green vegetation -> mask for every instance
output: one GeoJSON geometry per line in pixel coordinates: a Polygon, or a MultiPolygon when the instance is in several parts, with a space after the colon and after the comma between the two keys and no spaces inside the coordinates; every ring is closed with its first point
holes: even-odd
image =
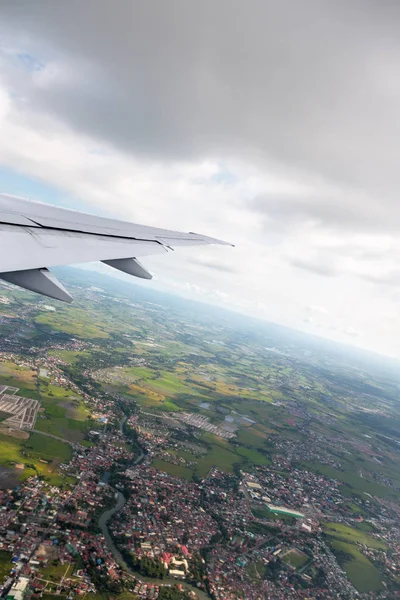
{"type": "Polygon", "coordinates": [[[267,438],[266,434],[252,426],[253,427],[249,427],[243,428],[239,431],[238,436],[238,441],[246,445],[251,446],[255,448],[260,448],[264,447],[265,442],[267,438]]]}
{"type": "Polygon", "coordinates": [[[164,565],[160,560],[156,559],[152,559],[146,556],[139,558],[135,555],[131,553],[131,563],[133,568],[137,570],[140,574],[144,576],[153,578],[162,579],[167,575],[167,570],[164,565]]]}
{"type": "Polygon", "coordinates": [[[339,540],[333,540],[331,545],[334,552],[343,553],[350,556],[350,560],[345,560],[342,566],[350,580],[360,593],[375,592],[382,590],[382,580],[380,572],[374,566],[358,549],[354,544],[350,544],[339,540]]]}
{"type": "Polygon", "coordinates": [[[71,441],[82,442],[89,430],[96,427],[91,419],[91,413],[77,394],[69,390],[52,385],[41,384],[41,404],[44,411],[39,412],[35,427],[36,429],[71,441]]]}
{"type": "Polygon", "coordinates": [[[67,444],[61,441],[36,433],[32,433],[27,441],[23,445],[25,452],[31,456],[37,456],[43,459],[53,460],[54,458],[58,458],[64,461],[68,461],[71,459],[72,453],[71,447],[67,444]]]}
{"type": "MultiPolygon", "coordinates": [[[[4,324],[7,339],[18,331],[18,343],[27,347],[31,357],[42,350],[64,362],[59,367],[82,391],[96,397],[105,392],[130,404],[133,412],[136,406],[150,413],[185,411],[208,416],[213,424],[221,424],[228,414],[238,436],[230,441],[184,426],[171,434],[172,443],[192,444],[205,450],[200,458],[178,448],[170,452],[196,464],[190,468],[155,459],[152,465],[170,474],[187,479],[205,477],[213,465],[228,473],[276,464],[271,453],[276,452],[289,459],[291,452],[286,442],[302,442],[302,454],[308,461],[293,465],[321,473],[340,482],[345,502],[337,501],[338,512],[354,518],[380,516],[373,496],[398,501],[399,468],[398,441],[398,373],[392,378],[387,364],[381,372],[371,367],[380,359],[374,357],[355,359],[346,350],[338,361],[338,349],[332,349],[302,335],[254,322],[246,326],[242,317],[236,328],[234,316],[215,312],[210,307],[204,314],[176,300],[159,298],[137,286],[119,288],[119,283],[114,282],[99,293],[75,290],[77,301],[72,308],[57,304],[56,312],[45,312],[39,303],[24,310],[23,292],[4,292],[19,301],[6,309],[15,313],[14,323],[4,324]],[[319,449],[325,462],[339,467],[316,463],[319,449]],[[27,318],[26,331],[21,325],[20,314],[27,318]],[[315,434],[307,439],[306,429],[315,434]]],[[[21,388],[21,395],[38,398],[43,405],[35,426],[39,430],[89,446],[87,431],[98,426],[80,395],[53,385],[34,371],[5,362],[0,365],[0,382],[21,388]]],[[[361,591],[378,591],[382,585],[378,569],[363,555],[363,546],[384,551],[385,545],[374,533],[374,529],[364,522],[352,527],[330,523],[325,524],[324,537],[334,550],[354,584],[361,591]]],[[[70,446],[34,433],[28,440],[0,436],[0,464],[11,467],[16,463],[25,463],[25,469],[18,472],[21,478],[37,473],[53,482],[67,481],[57,471],[57,465],[70,457],[70,446]]],[[[252,512],[259,521],[249,522],[245,536],[262,535],[271,540],[277,532],[276,521],[294,522],[293,517],[271,513],[267,508],[259,507],[252,512]]],[[[311,554],[311,542],[303,553],[296,549],[292,540],[289,552],[273,561],[267,569],[269,577],[278,577],[281,560],[300,570],[311,554]]],[[[263,576],[261,565],[254,561],[246,567],[248,575],[256,580],[263,576]]],[[[315,567],[315,578],[324,581],[319,568],[315,567]]],[[[299,583],[299,575],[291,573],[295,586],[299,583]]],[[[49,578],[61,575],[48,572],[49,578]]]]}
{"type": "Polygon", "coordinates": [[[46,579],[53,581],[57,583],[67,574],[70,579],[75,569],[75,565],[68,563],[62,564],[57,560],[56,560],[49,564],[41,570],[41,578],[46,579]]]}
{"type": "Polygon", "coordinates": [[[3,550],[0,550],[0,585],[2,584],[4,580],[9,574],[12,566],[11,561],[12,557],[11,553],[8,552],[3,550]]]}
{"type": "Polygon", "coordinates": [[[275,535],[277,532],[277,528],[274,526],[267,523],[263,523],[255,522],[256,521],[252,522],[248,525],[247,530],[254,534],[269,537],[273,534],[275,535]]]}
{"type": "Polygon", "coordinates": [[[182,591],[176,586],[171,588],[161,587],[158,596],[159,600],[187,600],[189,597],[187,592],[182,591]]]}
{"type": "Polygon", "coordinates": [[[170,449],[166,451],[169,452],[167,453],[173,454],[179,457],[181,457],[188,461],[198,462],[198,457],[184,450],[178,449],[170,449]]]}
{"type": "Polygon", "coordinates": [[[255,582],[259,582],[262,578],[264,574],[265,570],[265,566],[264,563],[255,561],[256,562],[250,562],[246,567],[246,572],[250,578],[252,580],[255,582]]]}
{"type": "Polygon", "coordinates": [[[34,433],[26,440],[0,435],[0,465],[8,467],[12,467],[17,464],[23,464],[26,468],[17,471],[20,480],[24,480],[29,477],[36,474],[41,476],[50,483],[56,485],[63,483],[64,479],[57,471],[57,465],[61,462],[69,460],[71,456],[71,450],[70,446],[60,441],[34,433]]]}
{"type": "Polygon", "coordinates": [[[79,351],[61,350],[55,350],[49,352],[49,356],[53,356],[62,360],[69,364],[73,364],[77,362],[78,362],[79,358],[83,356],[85,353],[84,351],[80,352],[79,351]]]}
{"type": "Polygon", "coordinates": [[[84,339],[95,339],[108,338],[109,334],[105,332],[101,324],[97,324],[94,320],[88,319],[85,311],[75,306],[74,309],[74,317],[72,320],[69,310],[64,307],[58,307],[56,312],[47,312],[39,314],[35,320],[37,324],[47,326],[48,331],[54,330],[63,332],[84,339]]]}
{"type": "Polygon", "coordinates": [[[301,568],[305,564],[306,564],[309,558],[305,553],[295,548],[289,551],[282,556],[282,560],[294,568],[297,569],[301,568]]]}
{"type": "Polygon", "coordinates": [[[163,394],[174,394],[189,393],[193,393],[193,388],[186,385],[181,380],[178,376],[170,372],[162,371],[159,378],[149,380],[145,383],[152,389],[163,394]]]}
{"type": "Polygon", "coordinates": [[[268,465],[272,462],[268,458],[259,452],[255,450],[247,448],[238,448],[237,453],[242,456],[252,465],[268,465]]]}
{"type": "Polygon", "coordinates": [[[343,524],[333,523],[326,523],[324,526],[324,530],[329,536],[351,543],[362,544],[371,548],[384,549],[387,547],[385,543],[360,530],[343,524]]]}
{"type": "Polygon", "coordinates": [[[36,389],[37,372],[25,367],[19,366],[9,361],[0,362],[0,385],[7,385],[7,386],[19,388],[18,395],[25,397],[30,397],[35,399],[39,399],[36,389]]]}
{"type": "Polygon", "coordinates": [[[171,475],[189,480],[191,480],[193,472],[189,469],[185,467],[180,465],[176,465],[160,459],[153,459],[152,466],[171,475]]]}
{"type": "Polygon", "coordinates": [[[304,463],[304,466],[310,470],[327,476],[342,482],[346,484],[350,487],[351,491],[357,494],[369,494],[373,496],[377,496],[382,498],[395,500],[399,499],[400,495],[399,493],[392,489],[374,481],[361,477],[350,471],[342,471],[329,466],[316,463],[304,463]]]}
{"type": "Polygon", "coordinates": [[[196,471],[196,475],[203,477],[207,475],[210,469],[214,466],[228,473],[233,473],[235,463],[239,463],[243,462],[243,458],[230,449],[230,444],[226,441],[218,438],[209,434],[202,434],[199,438],[209,443],[209,450],[206,455],[198,460],[196,471]],[[208,440],[214,440],[210,443],[208,440]]]}

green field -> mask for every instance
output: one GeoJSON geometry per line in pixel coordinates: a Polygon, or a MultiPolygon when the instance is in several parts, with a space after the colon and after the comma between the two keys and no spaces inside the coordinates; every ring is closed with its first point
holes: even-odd
{"type": "Polygon", "coordinates": [[[146,367],[140,367],[134,366],[127,368],[123,369],[123,373],[128,376],[132,377],[132,380],[135,381],[147,380],[152,379],[156,377],[154,370],[146,367]]]}
{"type": "Polygon", "coordinates": [[[44,411],[39,412],[35,427],[37,430],[52,434],[76,442],[81,442],[84,438],[88,430],[95,427],[94,423],[90,421],[91,413],[77,394],[69,390],[52,385],[47,385],[41,384],[41,404],[44,411]]]}
{"type": "Polygon", "coordinates": [[[89,421],[91,414],[82,399],[75,392],[50,384],[41,377],[38,382],[37,372],[24,367],[20,367],[14,363],[5,361],[0,364],[0,384],[9,385],[19,388],[18,395],[38,399],[43,410],[39,410],[35,426],[37,430],[52,434],[72,441],[81,442],[84,438],[88,430],[97,426],[89,421]]]}
{"type": "Polygon", "coordinates": [[[19,366],[9,361],[4,361],[0,363],[0,385],[7,385],[7,386],[19,388],[18,395],[25,397],[31,397],[29,398],[40,399],[36,390],[37,372],[25,367],[19,366]]]}
{"type": "Polygon", "coordinates": [[[49,351],[49,356],[53,356],[62,360],[69,364],[74,364],[78,362],[79,358],[88,354],[84,351],[79,351],[59,350],[49,351]]]}
{"type": "Polygon", "coordinates": [[[250,465],[268,465],[272,462],[268,458],[256,450],[245,448],[238,448],[237,453],[248,461],[250,465]]]}
{"type": "Polygon", "coordinates": [[[204,457],[200,458],[197,465],[196,472],[197,476],[203,477],[207,475],[210,469],[214,466],[228,473],[233,473],[233,464],[242,462],[242,458],[230,450],[216,444],[212,444],[211,448],[204,457]]]}
{"type": "Polygon", "coordinates": [[[238,437],[238,441],[246,445],[251,446],[255,448],[259,448],[264,447],[267,436],[263,434],[253,426],[251,427],[243,428],[239,430],[238,437]]]}
{"type": "Polygon", "coordinates": [[[346,542],[362,544],[371,548],[382,549],[386,549],[387,547],[385,543],[363,531],[343,524],[333,523],[326,523],[324,526],[324,530],[328,535],[346,542]]]}
{"type": "Polygon", "coordinates": [[[27,441],[23,443],[23,447],[30,456],[37,456],[41,458],[51,460],[55,458],[59,458],[63,461],[68,461],[71,459],[72,453],[71,447],[67,444],[61,441],[36,433],[32,433],[27,441]]]}
{"type": "Polygon", "coordinates": [[[350,560],[344,564],[344,569],[349,579],[360,593],[375,592],[382,590],[382,580],[380,572],[373,565],[358,549],[354,544],[350,544],[342,541],[334,540],[331,544],[334,549],[345,552],[351,556],[350,560]]]}
{"type": "Polygon", "coordinates": [[[173,394],[171,395],[186,393],[191,394],[196,393],[192,386],[186,385],[176,374],[164,371],[162,371],[160,377],[146,382],[146,384],[152,389],[163,394],[173,394]]]}
{"type": "Polygon", "coordinates": [[[361,494],[368,494],[386,499],[399,500],[400,494],[394,490],[390,488],[359,476],[349,471],[342,471],[329,466],[316,463],[304,463],[305,468],[315,472],[320,473],[338,481],[342,482],[348,485],[354,493],[361,494]]]}
{"type": "Polygon", "coordinates": [[[7,467],[11,467],[17,464],[25,464],[25,469],[17,472],[20,480],[23,480],[37,473],[42,476],[52,484],[57,485],[63,482],[65,478],[57,472],[57,467],[59,463],[69,460],[71,456],[71,450],[70,446],[62,442],[32,432],[29,439],[25,440],[18,439],[0,434],[0,464],[7,467]],[[26,465],[33,465],[28,467],[26,465]]]}
{"type": "Polygon", "coordinates": [[[131,367],[122,371],[124,375],[132,378],[132,382],[138,383],[144,387],[157,393],[166,396],[170,395],[174,396],[178,394],[199,394],[199,391],[196,386],[188,385],[183,381],[183,377],[178,374],[167,371],[158,371],[145,367],[131,367]]]}
{"type": "MultiPolygon", "coordinates": [[[[203,433],[199,436],[207,445],[208,449],[206,454],[200,457],[197,457],[185,451],[179,450],[169,450],[170,454],[175,454],[181,456],[187,460],[196,462],[195,474],[200,477],[205,477],[213,466],[227,473],[232,473],[235,462],[244,468],[250,464],[269,464],[269,460],[256,451],[242,448],[235,449],[228,441],[213,435],[207,433],[203,433]]],[[[163,461],[155,460],[153,465],[172,474],[176,474],[188,478],[191,470],[183,466],[179,466],[171,465],[163,461]],[[161,462],[162,466],[158,466],[161,462]]]]}
{"type": "Polygon", "coordinates": [[[256,450],[240,447],[235,447],[228,441],[211,434],[203,432],[198,437],[207,444],[207,453],[199,458],[179,449],[178,451],[172,450],[170,451],[188,460],[198,462],[195,470],[195,474],[200,477],[205,477],[213,466],[227,473],[233,473],[235,464],[239,464],[241,468],[245,469],[254,465],[266,465],[270,464],[270,460],[256,450]]]}
{"type": "Polygon", "coordinates": [[[65,333],[73,335],[79,338],[88,339],[99,338],[109,338],[109,333],[105,331],[101,323],[96,323],[95,319],[88,319],[87,311],[75,306],[73,313],[66,307],[59,307],[56,312],[44,312],[38,315],[35,320],[37,324],[48,326],[49,330],[61,331],[65,333]]]}
{"type": "Polygon", "coordinates": [[[153,459],[152,466],[159,470],[163,471],[171,475],[189,480],[191,480],[193,474],[192,470],[180,465],[176,465],[160,459],[153,459]]]}
{"type": "Polygon", "coordinates": [[[260,561],[256,561],[258,562],[249,562],[249,563],[246,567],[246,572],[250,579],[254,581],[255,582],[259,582],[262,578],[264,574],[265,570],[265,564],[260,561]]]}
{"type": "Polygon", "coordinates": [[[68,578],[70,578],[75,568],[75,564],[66,563],[64,564],[56,563],[58,564],[50,564],[43,568],[40,572],[42,578],[47,579],[53,581],[57,583],[67,574],[68,578]]]}
{"type": "Polygon", "coordinates": [[[4,582],[5,578],[9,575],[12,565],[11,560],[12,556],[9,552],[2,550],[0,550],[0,585],[4,582]]]}
{"type": "Polygon", "coordinates": [[[288,564],[294,568],[297,569],[301,568],[304,564],[306,564],[309,558],[305,553],[295,548],[286,553],[282,558],[284,562],[288,564]]]}
{"type": "Polygon", "coordinates": [[[196,462],[200,459],[199,458],[192,454],[184,450],[178,449],[179,450],[174,449],[171,449],[167,450],[168,453],[176,455],[183,458],[188,461],[192,461],[196,462]]]}

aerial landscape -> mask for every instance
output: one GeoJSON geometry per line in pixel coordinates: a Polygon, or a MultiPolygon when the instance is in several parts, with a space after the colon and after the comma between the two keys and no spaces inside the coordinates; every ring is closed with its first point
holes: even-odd
{"type": "Polygon", "coordinates": [[[76,298],[73,306],[37,297],[3,282],[0,291],[0,318],[2,337],[0,372],[0,497],[0,582],[3,597],[72,598],[79,595],[96,598],[217,598],[394,598],[400,594],[399,546],[400,496],[399,376],[396,362],[213,307],[190,302],[94,272],[63,268],[60,274],[76,298]]]}
{"type": "Polygon", "coordinates": [[[0,0],[0,600],[400,600],[400,84],[400,2],[377,0],[0,0]]]}

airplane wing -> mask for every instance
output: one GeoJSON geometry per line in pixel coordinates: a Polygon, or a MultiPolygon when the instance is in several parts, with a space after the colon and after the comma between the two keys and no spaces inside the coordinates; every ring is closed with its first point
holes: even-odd
{"type": "Polygon", "coordinates": [[[68,292],[48,269],[48,267],[99,260],[123,272],[142,278],[151,279],[151,275],[136,258],[172,250],[177,246],[217,244],[230,245],[225,242],[195,233],[185,233],[135,224],[96,216],[32,201],[0,193],[0,278],[21,287],[62,301],[71,302],[72,298],[68,292]]]}

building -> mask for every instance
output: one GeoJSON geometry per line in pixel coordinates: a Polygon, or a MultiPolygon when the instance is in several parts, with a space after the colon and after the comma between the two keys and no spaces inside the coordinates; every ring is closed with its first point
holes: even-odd
{"type": "Polygon", "coordinates": [[[16,583],[14,583],[7,595],[7,600],[23,600],[27,586],[28,587],[29,582],[29,578],[25,577],[19,577],[16,583]]]}
{"type": "Polygon", "coordinates": [[[296,518],[304,518],[304,514],[298,511],[282,506],[276,506],[269,504],[268,503],[268,508],[272,513],[295,517],[296,518]]]}

